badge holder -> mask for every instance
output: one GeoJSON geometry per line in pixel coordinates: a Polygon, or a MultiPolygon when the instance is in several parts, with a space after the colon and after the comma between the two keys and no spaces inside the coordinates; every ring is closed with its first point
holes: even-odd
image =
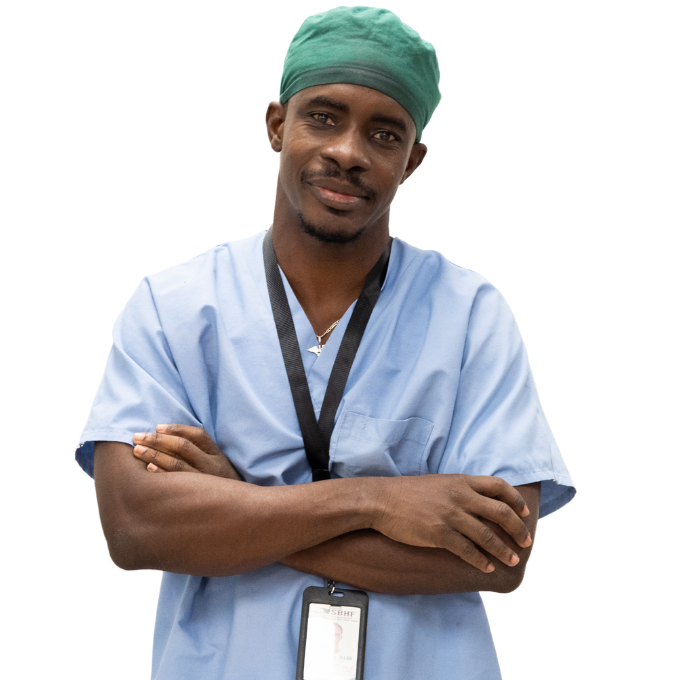
{"type": "Polygon", "coordinates": [[[363,680],[363,675],[366,640],[366,629],[368,609],[368,596],[364,591],[337,589],[334,581],[329,581],[327,587],[309,587],[304,590],[303,597],[296,676],[296,680],[363,680]]]}

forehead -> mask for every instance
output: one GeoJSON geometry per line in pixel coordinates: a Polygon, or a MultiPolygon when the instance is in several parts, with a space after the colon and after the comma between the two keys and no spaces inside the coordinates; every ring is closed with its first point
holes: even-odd
{"type": "Polygon", "coordinates": [[[293,95],[288,104],[296,109],[304,109],[318,107],[334,109],[339,112],[355,116],[359,116],[377,121],[389,118],[396,122],[400,122],[404,132],[411,132],[415,135],[415,124],[409,113],[396,100],[377,90],[359,85],[341,83],[313,86],[302,90],[293,95]]]}

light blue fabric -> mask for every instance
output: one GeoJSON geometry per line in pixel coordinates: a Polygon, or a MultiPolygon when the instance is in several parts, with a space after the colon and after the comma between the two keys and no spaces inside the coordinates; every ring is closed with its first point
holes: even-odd
{"type": "MultiPolygon", "coordinates": [[[[439,253],[418,250],[395,238],[387,277],[356,357],[337,416],[331,444],[332,476],[413,475],[437,472],[500,476],[513,485],[542,481],[541,515],[557,510],[574,496],[574,488],[539,404],[523,343],[512,315],[502,296],[478,274],[449,263],[439,253]]],[[[158,423],[182,423],[204,427],[248,482],[267,486],[306,483],[311,479],[268,298],[262,254],[263,233],[246,240],[222,245],[188,262],[143,280],[116,323],[111,355],[77,453],[79,464],[91,474],[93,441],[110,440],[131,443],[134,432],[153,430],[158,423]]],[[[221,578],[164,574],[157,614],[152,675],[157,680],[196,678],[203,680],[289,680],[294,677],[302,593],[307,586],[323,584],[320,579],[274,564],[247,574],[221,578]]],[[[438,596],[392,596],[370,593],[365,677],[398,680],[457,678],[491,680],[501,677],[484,608],[479,593],[438,596]]],[[[319,358],[306,350],[316,343],[313,330],[284,278],[314,405],[318,416],[328,378],[353,307],[347,311],[319,358]]]]}

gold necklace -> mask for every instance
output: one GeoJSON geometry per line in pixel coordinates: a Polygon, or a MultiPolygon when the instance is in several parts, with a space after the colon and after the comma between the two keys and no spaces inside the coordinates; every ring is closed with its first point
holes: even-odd
{"type": "Polygon", "coordinates": [[[338,324],[341,320],[341,318],[332,324],[323,334],[319,335],[314,334],[318,342],[318,346],[314,346],[308,349],[308,351],[314,353],[319,356],[325,344],[323,346],[321,343],[322,338],[332,331],[338,324]]]}

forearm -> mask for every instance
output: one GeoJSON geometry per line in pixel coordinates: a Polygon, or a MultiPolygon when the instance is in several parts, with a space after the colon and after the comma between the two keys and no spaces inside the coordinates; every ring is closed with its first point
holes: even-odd
{"type": "Polygon", "coordinates": [[[102,523],[112,557],[119,566],[129,569],[146,568],[206,576],[226,576],[255,569],[343,534],[370,526],[372,501],[376,494],[377,481],[369,478],[337,480],[302,485],[263,487],[213,476],[187,473],[154,475],[147,472],[142,463],[133,457],[129,445],[112,442],[99,442],[95,457],[95,479],[102,523]]]}
{"type": "Polygon", "coordinates": [[[333,480],[329,482],[280,487],[263,487],[198,475],[169,475],[157,482],[168,485],[160,493],[157,509],[139,525],[138,544],[146,548],[139,553],[146,559],[139,569],[153,569],[205,576],[229,576],[257,569],[289,555],[370,524],[369,516],[358,508],[356,480],[333,480]]]}
{"type": "MultiPolygon", "coordinates": [[[[283,564],[299,571],[328,578],[368,591],[399,595],[416,594],[433,594],[480,591],[509,592],[520,586],[532,547],[520,549],[501,528],[485,520],[486,525],[518,554],[520,561],[516,566],[511,567],[490,556],[495,568],[492,573],[484,573],[447,550],[416,547],[394,541],[375,531],[367,530],[351,532],[282,559],[283,564]]],[[[524,520],[531,534],[535,534],[540,502],[540,483],[519,487],[532,513],[524,520]]]]}
{"type": "Polygon", "coordinates": [[[290,556],[280,561],[284,564],[299,571],[331,579],[368,591],[397,595],[420,594],[425,595],[447,593],[481,591],[509,592],[518,585],[517,580],[524,573],[521,565],[514,567],[499,566],[490,574],[482,572],[446,550],[431,548],[424,548],[398,543],[372,530],[363,530],[344,535],[290,556]]]}
{"type": "MultiPolygon", "coordinates": [[[[302,485],[262,487],[241,482],[227,458],[203,429],[175,424],[157,426],[157,433],[136,433],[134,454],[128,445],[115,442],[97,442],[95,450],[95,481],[102,524],[114,562],[125,569],[151,568],[207,576],[225,576],[246,572],[279,560],[307,573],[317,573],[380,592],[451,592],[486,589],[511,590],[500,566],[517,567],[522,558],[515,549],[532,545],[532,516],[537,515],[539,493],[531,494],[531,486],[514,489],[499,477],[458,474],[339,479],[302,485]],[[310,550],[342,535],[371,528],[383,535],[379,538],[363,535],[348,536],[342,544],[334,541],[316,550],[310,550]],[[479,582],[475,570],[497,576],[479,582]],[[431,549],[443,549],[463,559],[451,562],[448,554],[431,549]],[[430,550],[408,550],[409,545],[430,550]],[[526,498],[520,489],[529,489],[526,498]]],[[[515,584],[522,567],[512,569],[515,584]]]]}

